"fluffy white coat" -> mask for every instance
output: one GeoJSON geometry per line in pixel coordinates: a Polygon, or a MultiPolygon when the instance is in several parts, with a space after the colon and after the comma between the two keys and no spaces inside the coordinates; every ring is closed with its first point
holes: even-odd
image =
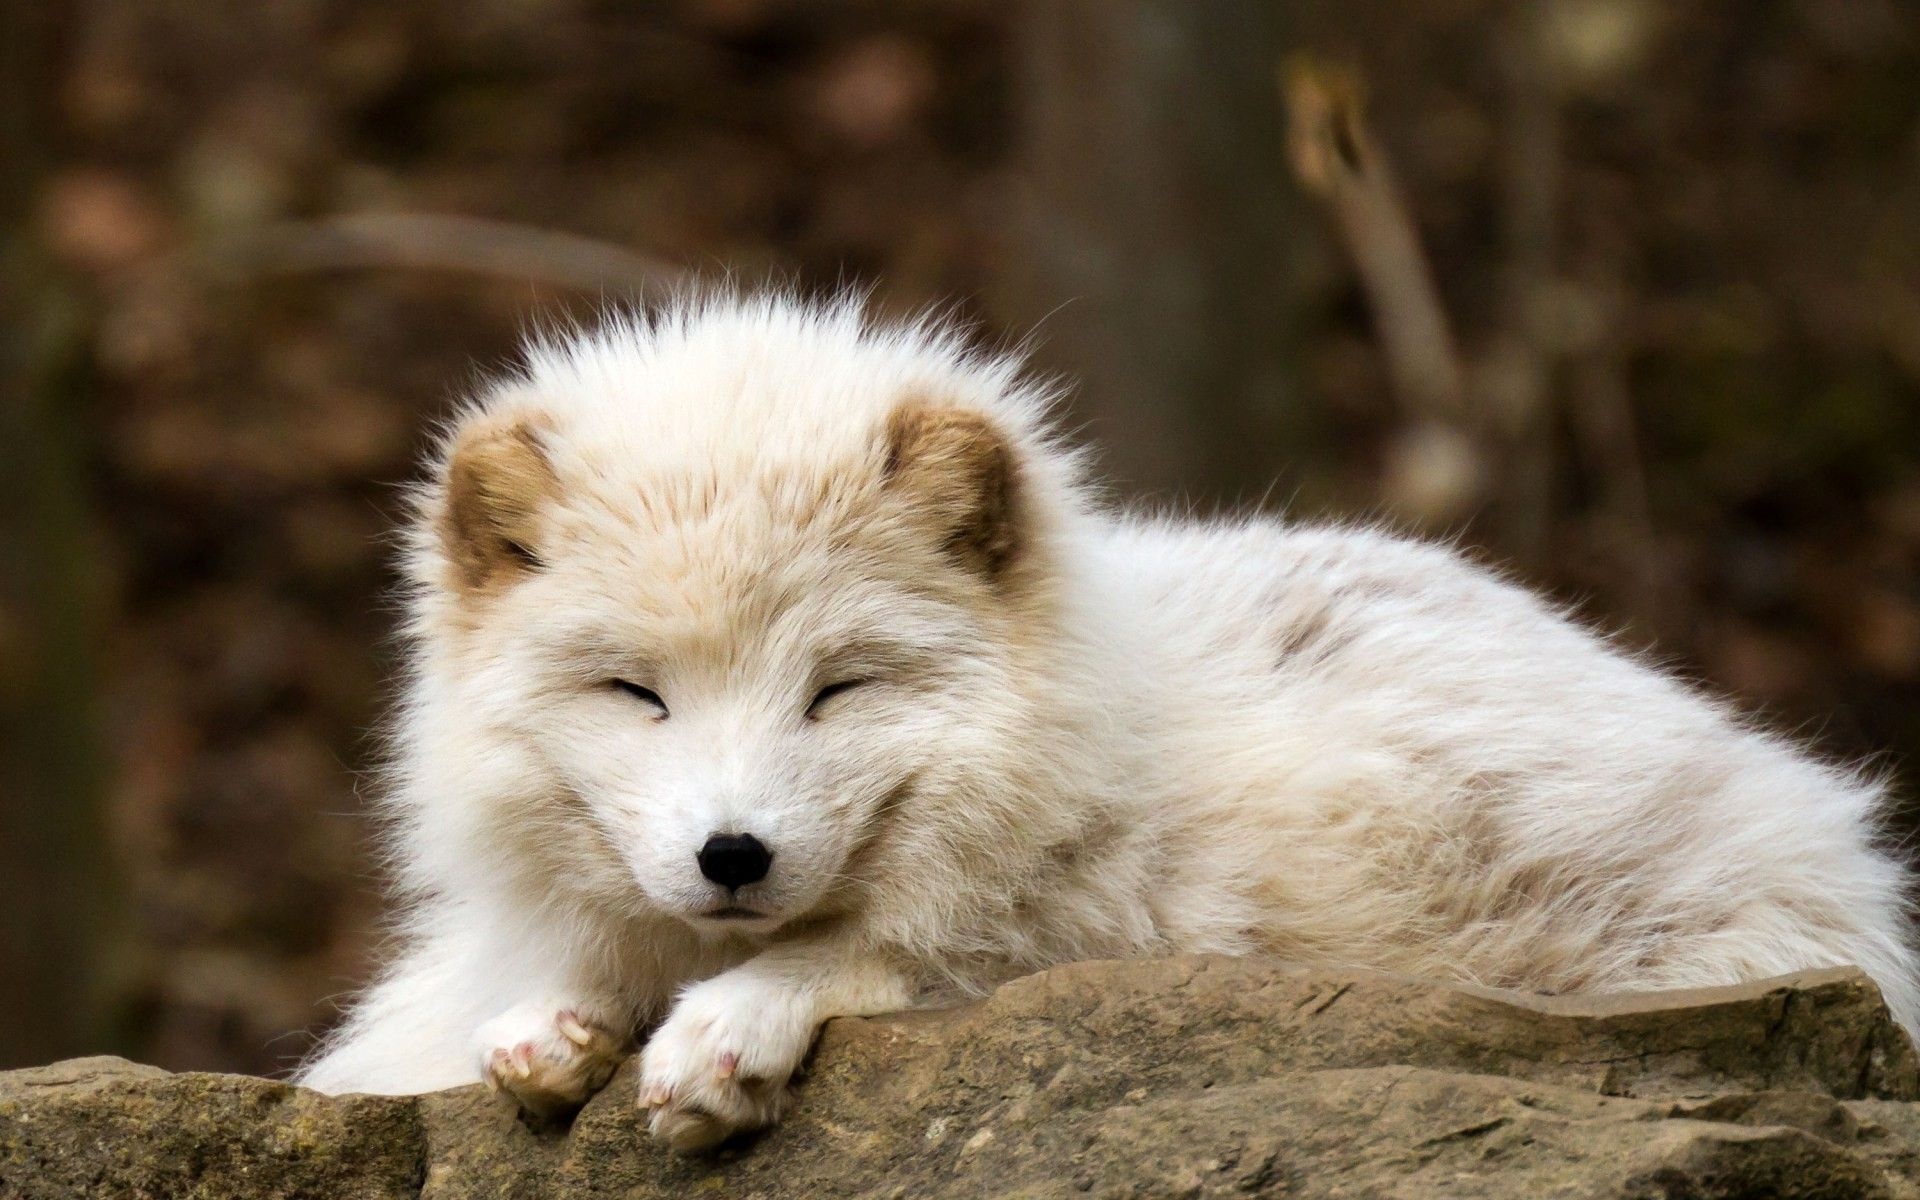
{"type": "Polygon", "coordinates": [[[1098,501],[1045,423],[1049,397],[1006,358],[972,353],[938,325],[874,326],[853,305],[710,296],[531,349],[525,373],[497,383],[455,423],[423,491],[408,545],[411,665],[388,796],[403,915],[393,962],[299,1079],[325,1091],[414,1092],[486,1079],[534,1109],[565,1108],[602,1084],[621,1049],[645,1030],[641,1095],[658,1134],[687,1149],[776,1120],[819,1022],[970,990],[1066,960],[1189,952],[1255,953],[1554,992],[1687,988],[1852,962],[1873,976],[1907,1029],[1920,1021],[1902,865],[1874,844],[1881,786],[1815,759],[1581,628],[1545,603],[1450,550],[1363,528],[1293,527],[1266,517],[1208,523],[1117,514],[1098,501]],[[711,834],[752,834],[773,854],[766,880],[731,892],[704,877],[696,856],[711,834]]]}

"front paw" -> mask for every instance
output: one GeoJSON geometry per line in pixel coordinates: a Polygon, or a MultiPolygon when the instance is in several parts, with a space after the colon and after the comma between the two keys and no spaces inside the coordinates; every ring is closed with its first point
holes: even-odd
{"type": "Polygon", "coordinates": [[[586,1016],[582,1008],[537,1003],[517,1006],[482,1026],[477,1036],[480,1047],[482,1077],[491,1090],[508,1094],[522,1109],[538,1117],[551,1117],[579,1107],[606,1083],[623,1056],[625,1041],[607,1026],[586,1016]]]}
{"type": "Polygon", "coordinates": [[[792,1102],[788,1084],[810,1045],[813,1028],[791,997],[737,984],[722,976],[689,989],[644,1047],[641,1056],[640,1105],[650,1110],[650,1131],[680,1152],[704,1151],[734,1134],[770,1126],[782,1116],[792,1102]]]}

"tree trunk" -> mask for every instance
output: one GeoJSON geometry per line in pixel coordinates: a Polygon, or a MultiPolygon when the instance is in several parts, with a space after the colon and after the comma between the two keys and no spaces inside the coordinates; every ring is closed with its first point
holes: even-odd
{"type": "Polygon", "coordinates": [[[94,722],[96,611],[84,501],[79,393],[85,339],[82,301],[38,246],[34,209],[53,159],[57,116],[50,101],[61,5],[9,0],[0,10],[0,146],[0,354],[0,443],[6,455],[0,475],[0,766],[0,1036],[0,1069],[112,1048],[106,983],[115,955],[115,881],[101,821],[101,766],[94,722]]]}
{"type": "Polygon", "coordinates": [[[1017,95],[1023,106],[1016,246],[997,307],[1016,327],[1039,323],[1038,362],[1074,380],[1073,416],[1102,451],[1103,461],[1130,491],[1183,495],[1202,502],[1258,498],[1283,469],[1289,452],[1307,436],[1298,413],[1288,409],[1285,161],[1275,79],[1279,52],[1276,6],[1227,0],[1038,0],[1024,20],[1017,95]]]}

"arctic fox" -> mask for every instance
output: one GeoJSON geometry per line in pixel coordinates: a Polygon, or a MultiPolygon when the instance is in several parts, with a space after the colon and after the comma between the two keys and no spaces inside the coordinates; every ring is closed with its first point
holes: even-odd
{"type": "Polygon", "coordinates": [[[1447,549],[1361,528],[1297,527],[1266,517],[1199,523],[1112,512],[1048,424],[1049,394],[1008,357],[976,353],[937,322],[875,324],[854,304],[721,295],[532,346],[525,371],[496,383],[451,425],[406,541],[411,660],[388,797],[403,913],[398,954],[300,1080],[323,1091],[414,1092],[486,1080],[535,1112],[579,1104],[642,1032],[640,1096],[654,1134],[685,1150],[776,1121],[820,1023],[971,991],[1066,960],[1197,952],[1270,955],[1301,965],[1370,967],[1513,988],[1579,992],[1707,986],[1850,962],[1867,970],[1909,1031],[1920,1019],[1902,865],[1873,842],[1883,795],[1875,781],[1820,763],[1585,631],[1547,604],[1447,549]]]}

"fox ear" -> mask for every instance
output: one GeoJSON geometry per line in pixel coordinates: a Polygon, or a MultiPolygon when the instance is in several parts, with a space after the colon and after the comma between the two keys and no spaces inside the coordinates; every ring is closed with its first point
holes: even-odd
{"type": "Polygon", "coordinates": [[[887,425],[886,486],[909,498],[914,508],[937,528],[947,552],[962,564],[997,582],[1018,558],[1023,544],[1018,460],[1012,444],[986,417],[976,412],[912,400],[892,412],[887,425]]]}
{"type": "Polygon", "coordinates": [[[447,460],[438,531],[460,587],[469,590],[483,589],[540,567],[539,544],[544,507],[555,494],[555,478],[533,419],[523,416],[504,418],[480,416],[457,434],[447,460]]]}

